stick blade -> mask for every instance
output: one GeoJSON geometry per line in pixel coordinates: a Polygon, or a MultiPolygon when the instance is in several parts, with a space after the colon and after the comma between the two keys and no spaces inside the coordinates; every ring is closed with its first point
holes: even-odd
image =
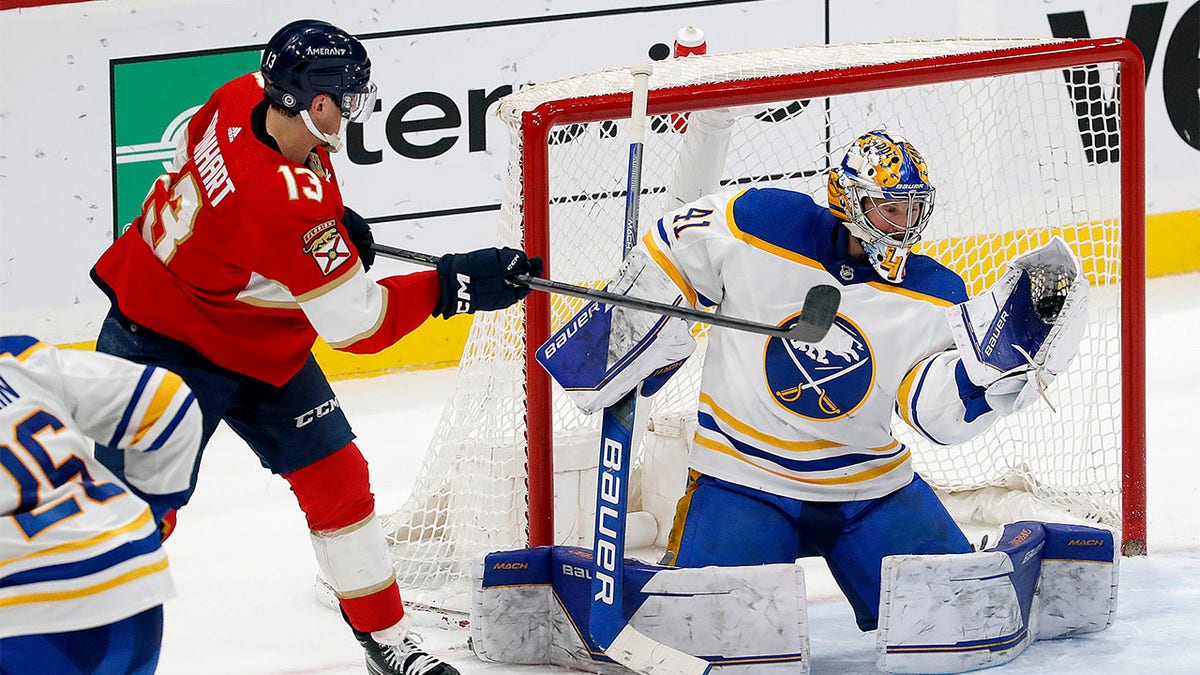
{"type": "Polygon", "coordinates": [[[842,294],[836,287],[829,285],[817,285],[808,290],[800,316],[788,332],[787,339],[813,343],[818,342],[826,336],[836,318],[842,294]]]}
{"type": "Polygon", "coordinates": [[[642,675],[709,675],[712,671],[712,664],[705,660],[656,641],[639,632],[627,623],[604,653],[613,660],[642,675]]]}

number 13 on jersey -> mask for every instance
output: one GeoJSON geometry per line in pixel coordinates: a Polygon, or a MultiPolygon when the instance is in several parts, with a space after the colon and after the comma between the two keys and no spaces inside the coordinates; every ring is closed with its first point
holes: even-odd
{"type": "Polygon", "coordinates": [[[189,172],[177,175],[174,185],[169,185],[174,174],[164,174],[157,179],[143,207],[142,236],[152,248],[156,257],[168,265],[177,247],[191,235],[200,203],[199,188],[194,176],[189,172]]]}

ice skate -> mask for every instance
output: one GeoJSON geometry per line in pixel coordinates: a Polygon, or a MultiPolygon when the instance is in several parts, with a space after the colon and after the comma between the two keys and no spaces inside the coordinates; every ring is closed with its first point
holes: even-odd
{"type": "Polygon", "coordinates": [[[436,657],[429,654],[419,647],[420,636],[410,633],[397,645],[386,645],[376,642],[369,633],[354,631],[355,636],[364,647],[368,672],[374,675],[459,675],[459,671],[436,657]]]}

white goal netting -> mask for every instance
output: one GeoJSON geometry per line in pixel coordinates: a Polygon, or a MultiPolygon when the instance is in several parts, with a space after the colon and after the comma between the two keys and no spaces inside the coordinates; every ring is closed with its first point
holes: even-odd
{"type": "MultiPolygon", "coordinates": [[[[911,448],[918,471],[944,492],[1015,487],[1084,519],[1121,527],[1122,416],[1122,207],[1119,66],[1116,62],[1009,66],[995,55],[1033,49],[1050,53],[1072,43],[1038,40],[949,40],[799,47],[690,58],[657,63],[651,81],[651,111],[728,108],[728,149],[704,168],[722,185],[770,185],[802,191],[825,203],[826,172],[856,136],[879,127],[900,133],[922,150],[938,192],[937,209],[920,249],[962,274],[972,295],[996,281],[1007,260],[1060,234],[1081,258],[1093,290],[1087,338],[1077,362],[1048,392],[1057,413],[1042,404],[1003,420],[981,438],[959,447],[934,447],[895,418],[894,431],[911,448]],[[958,63],[976,64],[958,74],[958,63]]],[[[480,553],[528,545],[528,411],[541,405],[553,423],[556,543],[585,544],[590,541],[589,467],[596,462],[599,416],[582,416],[559,390],[548,401],[526,398],[525,314],[517,308],[476,316],[452,399],[446,408],[409,501],[387,520],[400,584],[408,602],[465,611],[469,562],[480,553]]],[[[629,71],[615,68],[528,87],[502,100],[499,112],[513,131],[500,239],[507,245],[530,244],[538,227],[554,280],[600,286],[620,262],[627,156],[629,71]],[[571,111],[546,132],[535,127],[556,110],[571,111]]],[[[687,137],[670,114],[653,115],[645,147],[641,223],[643,228],[671,208],[665,192],[676,176],[687,137]]],[[[697,354],[652,402],[655,418],[694,418],[702,354],[697,354]]],[[[551,332],[582,306],[575,298],[550,298],[551,332]]]]}

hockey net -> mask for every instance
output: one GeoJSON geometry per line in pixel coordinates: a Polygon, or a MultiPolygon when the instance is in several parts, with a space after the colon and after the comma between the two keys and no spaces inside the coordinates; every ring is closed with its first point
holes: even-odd
{"type": "MultiPolygon", "coordinates": [[[[860,133],[881,127],[902,134],[922,150],[938,192],[937,209],[920,248],[962,275],[972,295],[986,289],[1003,271],[1007,260],[1059,234],[1081,258],[1092,289],[1088,334],[1076,363],[1047,392],[1057,412],[1042,404],[1009,417],[974,442],[952,447],[936,447],[894,419],[896,436],[911,447],[917,470],[943,493],[1018,492],[1079,519],[1103,523],[1122,531],[1127,554],[1144,547],[1143,423],[1140,404],[1142,311],[1141,61],[1131,44],[1119,39],[1071,41],[1017,39],[916,41],[799,47],[696,57],[656,63],[649,98],[651,125],[644,152],[641,228],[672,208],[667,194],[687,147],[677,112],[729,108],[730,138],[723,156],[684,168],[709,174],[721,187],[767,185],[803,191],[825,204],[826,172],[860,133]]],[[[579,412],[526,355],[582,306],[577,299],[533,293],[523,307],[475,316],[452,399],[445,409],[411,496],[398,512],[385,518],[400,584],[409,603],[466,611],[470,562],[482,553],[534,544],[589,544],[599,419],[579,412]]],[[[631,79],[628,69],[610,69],[527,87],[502,100],[499,113],[512,131],[500,240],[546,258],[552,279],[599,287],[620,264],[631,79]]],[[[698,326],[701,350],[649,405],[657,426],[686,430],[693,424],[705,332],[698,326]]],[[[963,516],[1000,515],[986,504],[963,516]]],[[[671,520],[658,517],[659,542],[671,520]]]]}

